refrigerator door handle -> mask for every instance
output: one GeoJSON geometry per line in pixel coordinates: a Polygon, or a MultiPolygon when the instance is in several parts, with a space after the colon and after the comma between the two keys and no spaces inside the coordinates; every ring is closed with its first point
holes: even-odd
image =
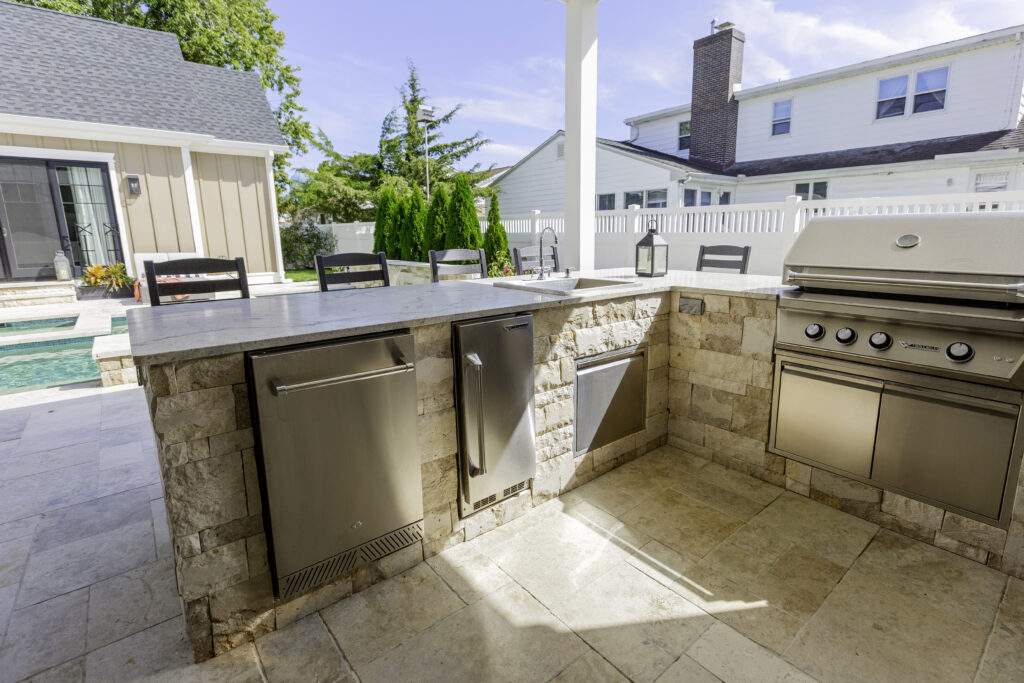
{"type": "Polygon", "coordinates": [[[463,358],[475,372],[477,388],[477,419],[478,447],[479,453],[478,458],[479,466],[473,464],[471,458],[467,457],[469,471],[469,475],[473,477],[486,474],[485,431],[485,418],[483,408],[483,363],[477,353],[466,353],[463,358]]]}
{"type": "Polygon", "coordinates": [[[341,384],[360,381],[382,377],[389,375],[414,371],[415,367],[413,363],[401,361],[400,364],[390,367],[359,372],[346,375],[325,378],[293,384],[280,384],[273,381],[270,386],[271,393],[275,396],[284,396],[291,393],[334,386],[341,384]]]}

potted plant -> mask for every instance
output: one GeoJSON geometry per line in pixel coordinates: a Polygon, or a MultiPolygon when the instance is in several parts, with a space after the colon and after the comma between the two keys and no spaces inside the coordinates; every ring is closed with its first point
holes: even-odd
{"type": "Polygon", "coordinates": [[[87,266],[82,272],[82,284],[76,288],[77,299],[120,298],[132,297],[134,294],[133,287],[135,279],[128,275],[125,264],[121,263],[87,266]]]}

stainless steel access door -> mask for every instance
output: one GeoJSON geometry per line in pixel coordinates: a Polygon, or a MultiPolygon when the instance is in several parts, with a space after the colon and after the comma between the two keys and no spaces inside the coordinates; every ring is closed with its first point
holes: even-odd
{"type": "Polygon", "coordinates": [[[646,412],[646,368],[644,349],[628,348],[578,360],[576,366],[575,407],[575,449],[577,454],[588,452],[644,429],[646,412]]]}
{"type": "Polygon", "coordinates": [[[534,434],[533,316],[527,314],[502,318],[454,324],[453,329],[455,364],[457,369],[460,477],[460,515],[466,516],[523,488],[536,471],[534,434]]]}
{"type": "Polygon", "coordinates": [[[786,453],[866,478],[870,476],[880,399],[883,382],[834,371],[783,363],[780,374],[773,442],[775,448],[786,453]]]}
{"type": "Polygon", "coordinates": [[[993,519],[999,519],[1017,424],[1019,406],[976,397],[959,395],[924,387],[915,387],[887,382],[882,396],[872,478],[880,483],[922,496],[993,519]]]}
{"type": "Polygon", "coordinates": [[[423,516],[420,458],[416,433],[417,409],[413,335],[403,334],[250,354],[253,395],[256,403],[260,441],[260,470],[269,525],[272,566],[279,595],[292,595],[353,567],[419,540],[423,534],[418,525],[423,516]]]}

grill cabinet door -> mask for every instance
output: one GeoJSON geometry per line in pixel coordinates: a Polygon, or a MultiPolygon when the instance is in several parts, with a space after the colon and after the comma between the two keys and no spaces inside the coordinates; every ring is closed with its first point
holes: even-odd
{"type": "Polygon", "coordinates": [[[887,383],[882,398],[872,480],[994,519],[999,519],[1019,408],[1014,405],[927,389],[887,383]]]}
{"type": "Polygon", "coordinates": [[[842,373],[783,364],[775,432],[775,447],[788,453],[866,478],[870,473],[882,383],[842,373]]]}

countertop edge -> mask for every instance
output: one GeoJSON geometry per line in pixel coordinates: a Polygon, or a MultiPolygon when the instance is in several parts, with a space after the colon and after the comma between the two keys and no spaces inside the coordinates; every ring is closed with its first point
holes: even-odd
{"type": "MultiPolygon", "coordinates": [[[[532,312],[546,309],[592,303],[600,301],[678,292],[682,294],[734,296],[767,300],[776,299],[780,292],[792,288],[785,286],[740,290],[717,287],[700,287],[644,280],[640,286],[575,295],[539,295],[550,299],[523,305],[511,305],[471,311],[461,314],[447,314],[364,325],[355,325],[337,329],[294,333],[283,333],[279,336],[270,336],[254,341],[206,345],[201,348],[137,354],[133,353],[134,363],[140,367],[173,363],[271,348],[307,344],[425,326],[442,323],[514,313],[532,312]]],[[[493,282],[467,280],[462,282],[491,287],[493,282]]]]}

